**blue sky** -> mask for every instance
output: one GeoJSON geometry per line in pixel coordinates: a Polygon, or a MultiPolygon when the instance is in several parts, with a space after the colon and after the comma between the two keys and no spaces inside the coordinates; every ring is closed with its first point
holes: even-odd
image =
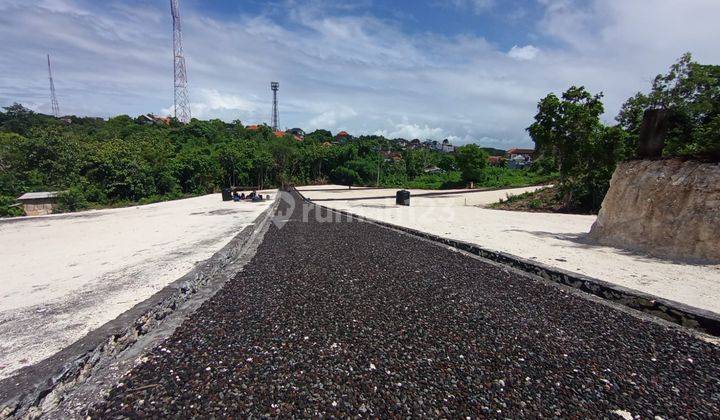
{"type": "MultiPolygon", "coordinates": [[[[407,0],[379,1],[360,0],[353,2],[324,2],[320,3],[326,12],[339,16],[368,15],[400,26],[405,33],[413,35],[428,33],[436,33],[448,36],[471,34],[489,39],[502,48],[509,48],[518,43],[526,43],[539,40],[537,36],[526,31],[527,27],[542,18],[544,9],[540,3],[534,0],[507,0],[497,3],[486,0],[429,1],[407,0]]],[[[263,15],[276,20],[281,25],[290,29],[294,26],[287,2],[252,0],[240,2],[236,1],[196,1],[185,1],[184,6],[215,17],[219,19],[236,18],[246,14],[263,15]]],[[[302,7],[309,3],[297,1],[289,4],[302,7]]],[[[319,2],[312,2],[315,8],[319,2]]]]}
{"type": "MultiPolygon", "coordinates": [[[[605,94],[605,121],[612,121],[623,101],[638,90],[646,90],[654,75],[663,71],[685,51],[691,51],[699,62],[720,64],[719,28],[720,0],[361,0],[346,2],[327,0],[180,0],[192,112],[197,118],[239,119],[248,124],[268,122],[270,114],[270,80],[280,81],[280,123],[282,127],[323,128],[360,134],[382,134],[391,137],[449,139],[458,144],[470,142],[501,148],[531,145],[525,129],[532,121],[538,99],[550,92],[560,92],[575,83],[605,94]]],[[[172,113],[172,32],[168,0],[0,0],[0,107],[18,101],[40,112],[50,112],[45,54],[52,54],[58,99],[62,113],[104,116],[147,113],[164,114],[172,113]]]]}

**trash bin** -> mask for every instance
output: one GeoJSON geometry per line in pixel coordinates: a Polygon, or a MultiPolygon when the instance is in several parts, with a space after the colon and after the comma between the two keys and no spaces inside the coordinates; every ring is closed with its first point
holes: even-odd
{"type": "Polygon", "coordinates": [[[400,205],[409,206],[410,204],[410,192],[406,190],[401,190],[396,193],[396,205],[400,205]]]}
{"type": "Polygon", "coordinates": [[[222,201],[230,201],[232,200],[231,191],[229,188],[223,188],[221,192],[222,194],[222,201]]]}

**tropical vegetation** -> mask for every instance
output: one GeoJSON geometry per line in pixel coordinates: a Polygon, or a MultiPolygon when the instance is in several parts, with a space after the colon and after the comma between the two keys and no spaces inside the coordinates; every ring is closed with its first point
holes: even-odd
{"type": "Polygon", "coordinates": [[[327,129],[308,133],[301,142],[291,134],[277,133],[266,126],[246,127],[239,121],[228,123],[218,120],[203,121],[195,119],[184,125],[173,119],[167,120],[121,115],[108,120],[74,116],[58,118],[34,112],[16,103],[0,112],[0,216],[22,215],[21,208],[12,205],[20,194],[32,191],[60,191],[58,211],[74,211],[90,207],[120,206],[135,203],[146,203],[220,191],[224,187],[259,188],[277,187],[286,184],[338,183],[345,185],[375,185],[392,187],[445,188],[463,186],[470,180],[477,186],[525,185],[546,181],[554,174],[541,174],[531,171],[484,167],[487,153],[476,145],[461,146],[457,156],[426,148],[404,148],[399,141],[376,136],[337,140],[327,129]]]}
{"type": "Polygon", "coordinates": [[[585,212],[598,210],[608,189],[611,177],[618,162],[637,157],[639,133],[645,110],[662,109],[672,116],[662,156],[711,160],[720,160],[720,66],[697,64],[689,53],[682,56],[670,69],[667,74],[660,74],[654,80],[649,93],[638,93],[624,103],[614,125],[602,124],[600,117],[604,112],[602,93],[592,94],[583,87],[572,86],[559,97],[552,93],[539,100],[534,121],[527,129],[535,144],[538,158],[535,165],[558,169],[557,198],[564,210],[585,212]]]}

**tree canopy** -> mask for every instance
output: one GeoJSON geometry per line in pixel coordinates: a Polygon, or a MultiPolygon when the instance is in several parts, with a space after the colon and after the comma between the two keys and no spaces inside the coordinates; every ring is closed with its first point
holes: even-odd
{"type": "MultiPolygon", "coordinates": [[[[333,182],[349,185],[381,185],[391,187],[438,188],[462,185],[455,156],[426,148],[402,148],[401,143],[378,136],[361,136],[345,142],[336,142],[328,130],[315,130],[299,141],[290,134],[279,137],[266,125],[249,130],[239,120],[228,123],[218,120],[193,120],[185,125],[173,119],[167,124],[144,117],[115,116],[109,119],[70,117],[57,118],[37,113],[16,104],[0,111],[0,216],[17,215],[22,212],[12,205],[16,197],[28,191],[61,191],[62,210],[76,210],[87,206],[120,205],[124,203],[143,203],[213,192],[229,185],[248,189],[274,187],[284,184],[305,184],[333,182]],[[442,167],[441,173],[426,173],[427,168],[442,167]]],[[[493,177],[493,185],[505,182],[523,185],[548,178],[528,172],[508,170],[499,177],[493,177]]],[[[465,173],[476,172],[473,180],[480,179],[485,163],[481,155],[463,167],[465,173]]]]}
{"type": "Polygon", "coordinates": [[[617,126],[605,126],[599,118],[603,114],[602,93],[592,94],[583,87],[572,86],[559,97],[551,93],[539,101],[534,121],[527,129],[536,146],[539,157],[537,163],[543,165],[550,164],[558,170],[559,176],[558,188],[563,202],[567,207],[591,211],[599,208],[608,189],[611,176],[618,162],[624,159],[634,158],[637,152],[639,132],[645,111],[649,109],[662,109],[671,111],[672,119],[663,154],[669,157],[678,156],[720,160],[720,66],[702,65],[692,61],[690,53],[682,56],[669,70],[667,74],[660,74],[653,81],[650,93],[646,94],[638,92],[624,103],[616,119],[617,126]]]}
{"type": "Polygon", "coordinates": [[[720,66],[699,64],[693,61],[690,53],[686,53],[669,69],[668,73],[657,75],[653,81],[649,94],[639,92],[625,102],[617,118],[620,127],[628,133],[631,146],[636,146],[643,114],[646,109],[662,109],[671,111],[672,119],[671,129],[667,137],[664,152],[665,156],[692,156],[716,160],[720,159],[720,66]]]}

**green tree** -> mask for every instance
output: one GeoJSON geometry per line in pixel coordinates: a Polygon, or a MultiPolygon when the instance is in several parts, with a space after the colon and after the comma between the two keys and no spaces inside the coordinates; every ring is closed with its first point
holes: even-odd
{"type": "Polygon", "coordinates": [[[88,178],[100,186],[108,198],[116,200],[129,200],[136,201],[157,193],[152,167],[142,158],[141,151],[137,144],[118,139],[100,143],[93,152],[86,167],[86,174],[88,178]]]}
{"type": "Polygon", "coordinates": [[[571,86],[560,98],[551,93],[539,101],[534,123],[527,128],[541,158],[555,163],[559,172],[559,189],[563,203],[567,207],[588,210],[595,210],[599,207],[607,190],[610,178],[618,160],[622,157],[625,139],[624,132],[618,128],[605,128],[600,121],[600,116],[603,112],[602,94],[593,95],[582,87],[571,86]]]}
{"type": "Polygon", "coordinates": [[[323,143],[324,142],[333,142],[333,137],[330,131],[321,129],[319,129],[305,135],[304,141],[309,142],[323,143]]]}
{"type": "Polygon", "coordinates": [[[479,182],[483,180],[484,176],[484,170],[487,164],[488,154],[475,144],[467,144],[456,149],[455,156],[456,163],[461,173],[463,181],[468,182],[479,182]]]}
{"type": "Polygon", "coordinates": [[[213,192],[218,185],[218,181],[221,177],[221,172],[218,161],[213,158],[209,150],[187,148],[182,150],[173,160],[172,165],[174,172],[183,192],[197,194],[205,194],[213,192]]]}
{"type": "Polygon", "coordinates": [[[358,183],[361,181],[361,177],[355,170],[348,168],[344,166],[340,166],[332,171],[330,177],[332,181],[340,185],[346,185],[349,187],[358,183]]]}
{"type": "Polygon", "coordinates": [[[671,128],[666,139],[665,156],[696,156],[720,160],[720,65],[703,65],[693,61],[690,53],[686,53],[670,67],[668,73],[657,75],[653,81],[650,92],[646,94],[638,92],[624,103],[616,119],[621,127],[628,132],[628,156],[636,151],[640,125],[644,111],[650,108],[670,110],[672,117],[671,128]]]}
{"type": "Polygon", "coordinates": [[[409,178],[414,178],[423,174],[425,168],[435,165],[439,162],[439,152],[429,150],[424,148],[422,149],[408,149],[403,154],[403,160],[406,166],[406,173],[409,178]]]}
{"type": "Polygon", "coordinates": [[[0,132],[0,195],[5,194],[14,197],[25,191],[28,187],[25,171],[29,165],[26,163],[24,151],[26,150],[25,144],[28,140],[24,137],[14,133],[6,133],[0,132]]]}

